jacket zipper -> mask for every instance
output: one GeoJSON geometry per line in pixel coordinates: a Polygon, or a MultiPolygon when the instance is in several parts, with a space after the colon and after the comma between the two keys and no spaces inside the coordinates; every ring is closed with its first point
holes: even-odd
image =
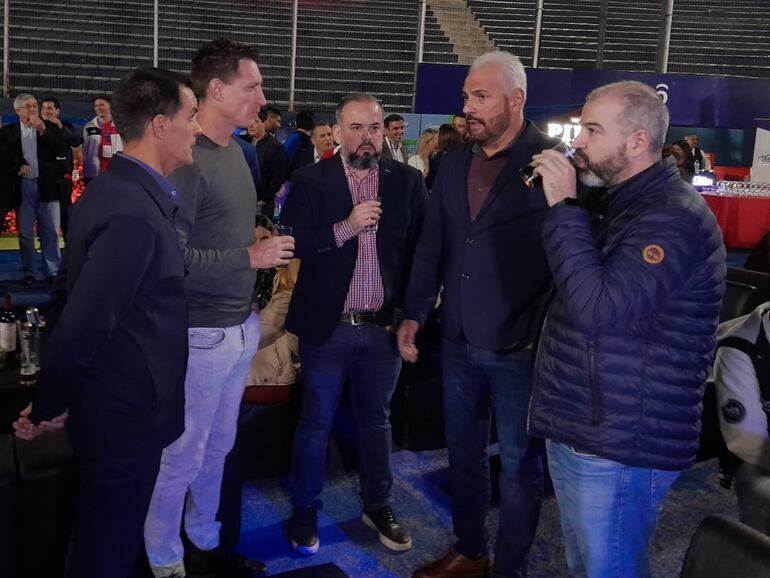
{"type": "Polygon", "coordinates": [[[602,416],[601,398],[598,384],[596,376],[595,359],[595,353],[596,345],[595,341],[590,341],[588,344],[589,382],[591,390],[592,402],[592,418],[591,425],[597,425],[602,421],[603,415],[602,416]]]}

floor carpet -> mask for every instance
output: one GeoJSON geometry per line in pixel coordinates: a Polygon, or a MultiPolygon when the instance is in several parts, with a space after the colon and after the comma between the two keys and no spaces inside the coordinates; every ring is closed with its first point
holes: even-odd
{"type": "MultiPolygon", "coordinates": [[[[357,479],[353,474],[339,473],[328,480],[322,496],[323,508],[319,518],[320,552],[312,557],[297,556],[288,546],[284,537],[283,523],[290,512],[288,496],[280,481],[275,479],[244,484],[240,552],[267,562],[272,574],[332,561],[353,578],[408,578],[415,568],[442,555],[452,543],[450,505],[450,497],[445,493],[448,463],[445,449],[425,452],[396,451],[393,455],[393,469],[396,480],[394,488],[394,508],[401,522],[408,526],[415,546],[407,553],[393,554],[380,545],[375,534],[361,523],[357,479]]],[[[678,576],[688,543],[701,519],[712,512],[734,516],[736,505],[733,493],[722,489],[717,482],[715,461],[708,461],[697,465],[680,476],[666,501],[651,551],[654,578],[671,578],[678,576]]],[[[531,553],[530,578],[568,578],[555,498],[551,497],[545,502],[536,540],[531,553]]],[[[493,507],[488,517],[488,532],[495,535],[499,511],[493,507]]]]}

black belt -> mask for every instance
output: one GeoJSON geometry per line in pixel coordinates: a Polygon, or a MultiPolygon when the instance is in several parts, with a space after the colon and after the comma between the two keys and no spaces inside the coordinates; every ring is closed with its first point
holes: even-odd
{"type": "Polygon", "coordinates": [[[361,312],[359,313],[343,313],[340,317],[340,322],[348,323],[354,326],[372,323],[376,322],[375,321],[375,312],[361,312]]]}

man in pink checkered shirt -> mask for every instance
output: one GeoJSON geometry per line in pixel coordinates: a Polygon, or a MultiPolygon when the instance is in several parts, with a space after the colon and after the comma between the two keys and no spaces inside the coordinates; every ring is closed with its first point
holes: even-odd
{"type": "Polygon", "coordinates": [[[339,154],[300,169],[294,174],[291,192],[284,206],[282,222],[292,226],[296,243],[295,255],[303,261],[287,318],[287,330],[299,336],[303,386],[303,403],[294,445],[291,486],[294,509],[287,528],[290,544],[304,555],[318,552],[317,511],[322,490],[327,440],[343,385],[348,382],[351,403],[358,427],[359,467],[364,523],[377,532],[381,543],[394,552],[411,549],[411,536],[397,521],[390,505],[393,480],[389,465],[391,446],[389,405],[401,367],[393,330],[397,326],[413,255],[421,227],[426,193],[421,172],[407,165],[381,157],[383,142],[383,112],[375,96],[356,92],[343,99],[336,111],[335,139],[342,145],[339,154]]]}

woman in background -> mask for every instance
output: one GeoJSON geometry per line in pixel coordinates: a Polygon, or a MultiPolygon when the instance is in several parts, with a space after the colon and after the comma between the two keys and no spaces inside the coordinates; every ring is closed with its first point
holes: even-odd
{"type": "Polygon", "coordinates": [[[434,179],[437,173],[441,161],[449,150],[463,143],[460,133],[455,129],[453,125],[447,123],[440,126],[438,134],[438,147],[436,152],[430,162],[429,172],[426,181],[426,186],[430,191],[434,179]]]}
{"type": "Polygon", "coordinates": [[[420,137],[417,153],[408,159],[408,164],[413,167],[421,171],[426,178],[429,172],[430,156],[437,150],[438,146],[437,129],[430,127],[424,130],[420,137]]]}

